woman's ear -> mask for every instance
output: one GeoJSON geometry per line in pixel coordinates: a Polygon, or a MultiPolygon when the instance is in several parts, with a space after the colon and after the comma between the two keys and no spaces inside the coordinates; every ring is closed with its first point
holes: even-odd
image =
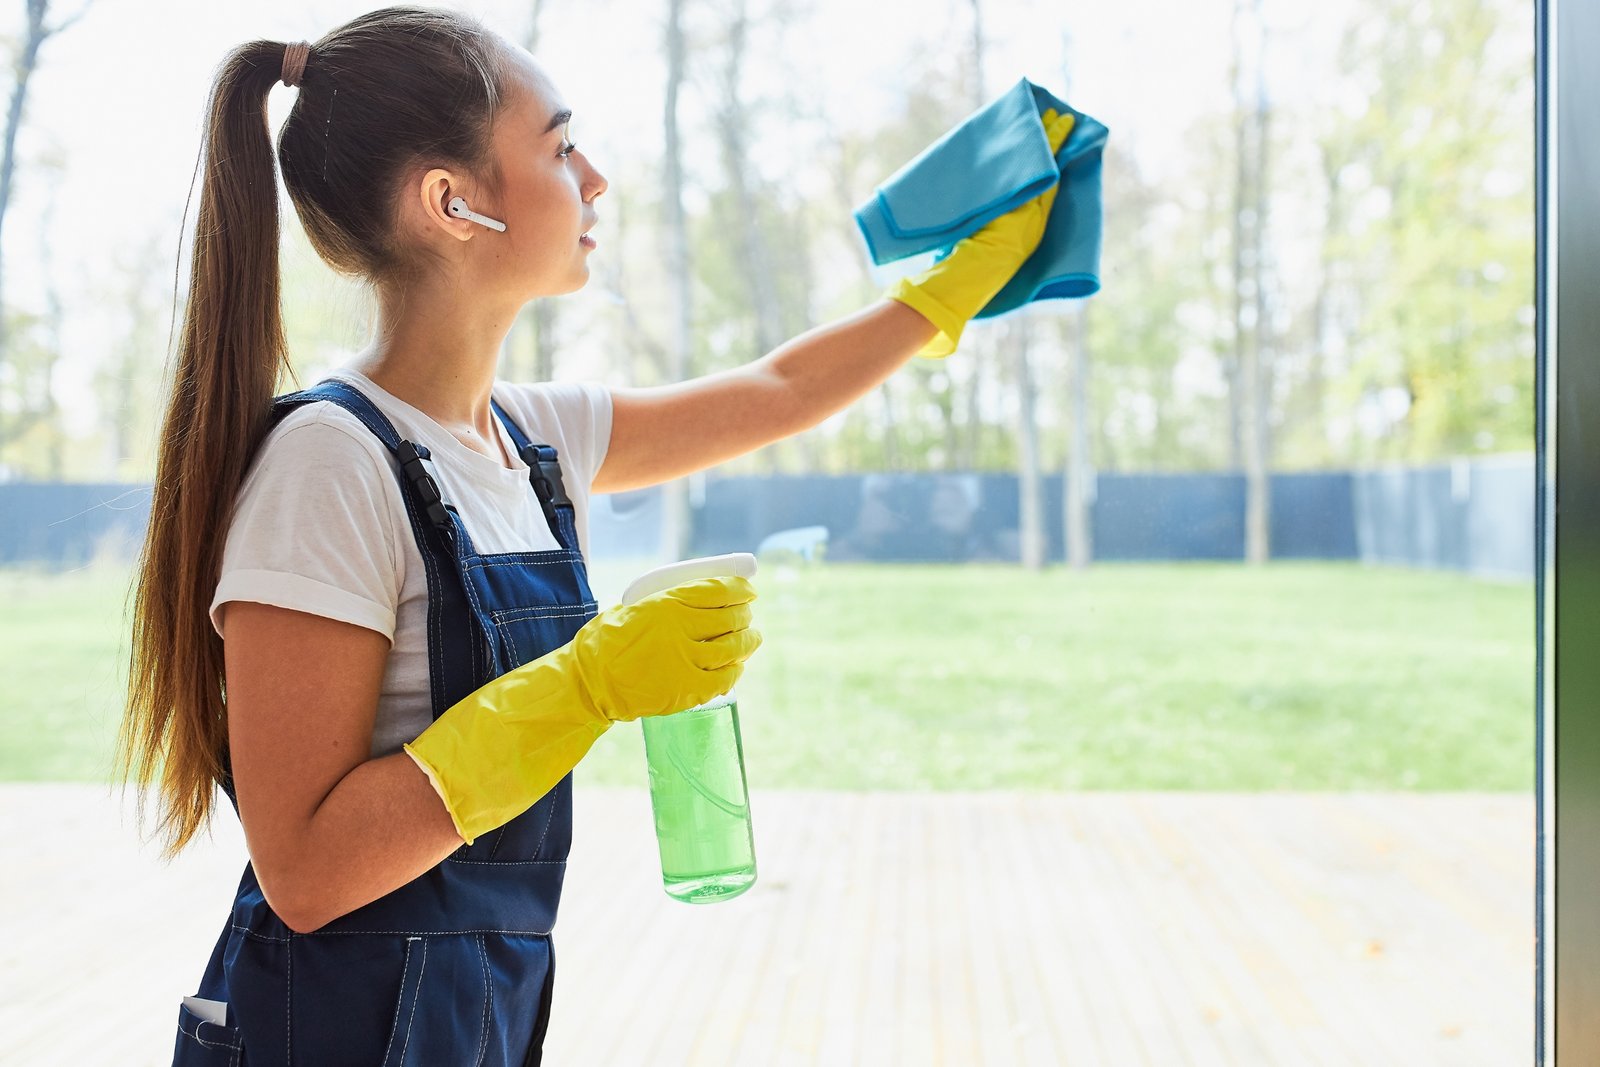
{"type": "Polygon", "coordinates": [[[457,240],[470,240],[474,226],[470,220],[450,213],[450,202],[461,195],[462,184],[451,171],[435,166],[434,170],[426,171],[418,185],[418,202],[422,209],[421,223],[424,228],[438,226],[457,240]]]}

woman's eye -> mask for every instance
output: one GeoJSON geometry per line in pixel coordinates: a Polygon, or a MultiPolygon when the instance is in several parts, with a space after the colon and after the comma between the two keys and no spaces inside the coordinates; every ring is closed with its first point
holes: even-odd
{"type": "Polygon", "coordinates": [[[565,143],[559,151],[558,154],[564,158],[570,155],[577,147],[575,143],[569,141],[565,143]]]}

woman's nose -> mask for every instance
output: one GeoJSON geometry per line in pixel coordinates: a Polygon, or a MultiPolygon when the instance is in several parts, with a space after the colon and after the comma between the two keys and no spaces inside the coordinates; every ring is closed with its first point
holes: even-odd
{"type": "Polygon", "coordinates": [[[589,174],[585,183],[585,200],[591,200],[607,190],[608,183],[604,176],[585,159],[589,174]]]}

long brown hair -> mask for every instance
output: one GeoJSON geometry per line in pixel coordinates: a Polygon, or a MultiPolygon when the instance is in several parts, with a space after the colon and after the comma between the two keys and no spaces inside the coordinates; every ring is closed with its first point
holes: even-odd
{"type": "MultiPolygon", "coordinates": [[[[281,76],[286,44],[260,40],[236,47],[216,70],[201,153],[204,170],[187,303],[159,443],[149,524],[132,586],[133,616],[128,688],[116,755],[117,779],[158,783],[165,856],[174,856],[209,822],[228,744],[223,646],[208,617],[236,495],[268,427],[273,397],[283,374],[295,381],[287,350],[280,303],[279,208],[267,114],[268,93],[281,76]]],[[[451,166],[474,172],[492,193],[502,188],[489,133],[504,96],[504,41],[471,16],[439,9],[403,5],[366,13],[315,41],[275,150],[286,189],[313,248],[336,272],[400,293],[434,265],[423,249],[403,241],[395,225],[396,193],[415,167],[451,166]]],[[[139,790],[138,813],[143,824],[145,795],[139,790]]]]}

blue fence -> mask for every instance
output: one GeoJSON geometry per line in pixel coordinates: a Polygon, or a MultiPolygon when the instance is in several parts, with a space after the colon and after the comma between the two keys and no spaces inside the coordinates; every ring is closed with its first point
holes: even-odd
{"type": "Polygon", "coordinates": [[[1511,456],[1425,468],[1402,468],[1364,472],[1355,479],[1352,499],[1356,516],[1360,558],[1378,563],[1462,570],[1488,577],[1533,578],[1536,537],[1534,518],[1535,472],[1532,457],[1511,456]]]}
{"type": "MultiPolygon", "coordinates": [[[[1403,566],[1456,569],[1488,577],[1532,579],[1534,563],[1534,457],[1518,455],[1423,467],[1352,472],[1287,473],[1271,476],[1270,549],[1275,559],[1342,559],[1403,566]]],[[[776,532],[815,525],[828,529],[828,558],[888,561],[1018,560],[1019,482],[1014,476],[999,474],[870,474],[862,475],[708,479],[696,503],[693,550],[698,554],[752,549],[776,532]]],[[[1106,561],[1165,560],[1241,560],[1245,553],[1245,481],[1241,474],[1100,474],[1093,485],[1090,525],[1094,559],[1106,561]]],[[[661,502],[657,489],[595,499],[591,523],[591,548],[596,556],[653,556],[660,542],[661,502]]],[[[1063,483],[1058,475],[1043,482],[1041,501],[1049,560],[1064,560],[1063,483]]]]}
{"type": "Polygon", "coordinates": [[[98,553],[130,560],[136,553],[149,516],[150,489],[148,485],[81,483],[0,483],[0,564],[42,563],[56,569],[83,565],[98,553]]]}
{"type": "MultiPolygon", "coordinates": [[[[1389,565],[1453,569],[1491,577],[1532,578],[1534,559],[1534,457],[1514,455],[1424,468],[1273,475],[1271,479],[1270,540],[1273,559],[1359,559],[1389,565]]],[[[693,547],[695,555],[753,549],[773,533],[800,527],[826,527],[829,559],[913,562],[1019,559],[1019,482],[1006,474],[873,474],[710,478],[695,497],[693,547]]],[[[1104,561],[1243,559],[1245,537],[1245,481],[1231,473],[1101,474],[1094,480],[1090,518],[1093,558],[1104,561]]],[[[79,566],[99,553],[131,560],[148,519],[149,486],[0,483],[0,564],[39,563],[54,567],[79,566]]],[[[596,558],[652,557],[661,545],[661,493],[652,489],[594,498],[590,517],[591,551],[596,558]]],[[[1041,485],[1048,560],[1065,559],[1062,480],[1053,475],[1041,485]]]]}

